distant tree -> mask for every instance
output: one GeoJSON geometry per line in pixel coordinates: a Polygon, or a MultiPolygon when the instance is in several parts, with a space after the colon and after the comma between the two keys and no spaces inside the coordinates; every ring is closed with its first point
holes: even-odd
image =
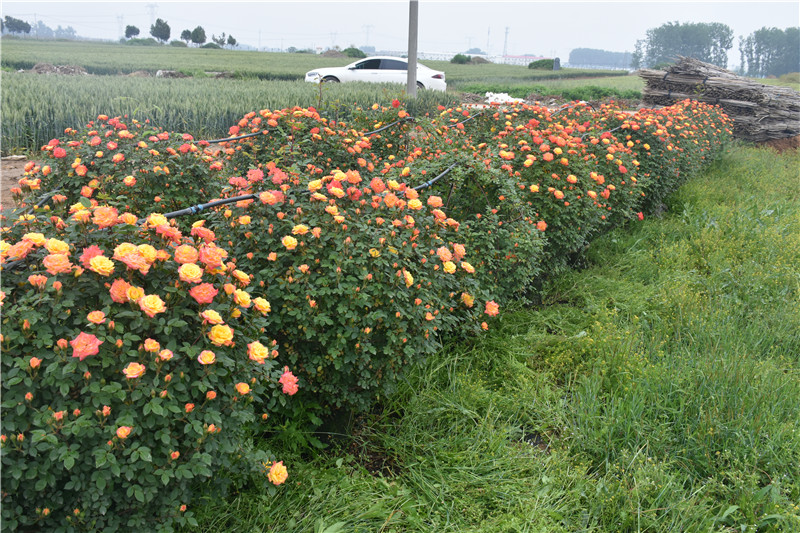
{"type": "Polygon", "coordinates": [[[629,68],[631,64],[631,54],[628,52],[613,52],[599,49],[585,48],[576,48],[571,51],[569,57],[569,63],[571,67],[580,66],[606,67],[613,68],[629,68]]]}
{"type": "Polygon", "coordinates": [[[450,62],[454,64],[466,64],[470,62],[471,58],[472,57],[462,54],[457,54],[452,58],[451,58],[450,62]]]}
{"type": "Polygon", "coordinates": [[[727,52],[732,48],[733,32],[729,26],[719,23],[690,23],[682,24],[676,22],[665,24],[659,27],[648,30],[644,46],[644,57],[643,62],[645,66],[652,66],[672,62],[679,56],[690,57],[725,68],[727,64],[727,52]]]}
{"type": "Polygon", "coordinates": [[[192,31],[187,29],[185,29],[181,32],[180,37],[180,39],[186,43],[188,45],[189,42],[191,42],[192,36],[192,31]]]}
{"type": "Polygon", "coordinates": [[[128,39],[138,36],[140,33],[140,31],[138,27],[131,25],[127,25],[125,31],[125,38],[128,39]]]}
{"type": "Polygon", "coordinates": [[[235,48],[238,44],[236,39],[231,35],[228,35],[226,43],[232,48],[235,48]]]}
{"type": "Polygon", "coordinates": [[[30,33],[31,25],[25,21],[8,16],[5,16],[3,28],[6,31],[13,34],[20,33],[30,33]]]}
{"type": "Polygon", "coordinates": [[[637,70],[643,67],[644,52],[643,50],[645,41],[641,39],[636,41],[634,51],[631,56],[631,68],[637,70]]]}
{"type": "Polygon", "coordinates": [[[207,39],[205,31],[201,26],[197,26],[191,33],[191,42],[200,46],[205,43],[207,39]]]}
{"type": "Polygon", "coordinates": [[[358,48],[368,55],[374,55],[377,49],[373,46],[362,46],[358,48]]]}
{"type": "Polygon", "coordinates": [[[34,34],[37,39],[52,39],[56,37],[54,31],[40,20],[32,28],[31,32],[34,34]]]}
{"type": "Polygon", "coordinates": [[[73,27],[69,26],[67,28],[63,28],[59,25],[55,30],[54,35],[56,39],[77,39],[77,32],[73,27]]]}
{"type": "Polygon", "coordinates": [[[299,50],[297,48],[293,46],[290,46],[285,50],[289,53],[295,53],[299,50]]]}
{"type": "Polygon", "coordinates": [[[353,46],[347,48],[342,51],[347,57],[356,58],[364,58],[368,56],[361,50],[353,46]]]}
{"type": "Polygon", "coordinates": [[[170,26],[162,19],[158,18],[155,23],[151,26],[150,31],[150,35],[162,42],[166,42],[169,40],[171,31],[170,26]]]}
{"type": "Polygon", "coordinates": [[[479,48],[471,48],[465,52],[464,53],[464,54],[469,55],[488,55],[483,51],[479,48]]]}
{"type": "Polygon", "coordinates": [[[215,36],[212,34],[211,40],[216,44],[221,47],[225,45],[226,40],[226,36],[224,32],[219,37],[215,36]]]}
{"type": "Polygon", "coordinates": [[[800,72],[800,27],[794,27],[783,30],[763,27],[745,38],[739,36],[741,64],[742,71],[748,76],[755,77],[778,76],[792,72],[800,72]]]}
{"type": "Polygon", "coordinates": [[[205,44],[201,46],[201,48],[208,49],[221,49],[221,46],[214,42],[210,42],[205,44]]]}

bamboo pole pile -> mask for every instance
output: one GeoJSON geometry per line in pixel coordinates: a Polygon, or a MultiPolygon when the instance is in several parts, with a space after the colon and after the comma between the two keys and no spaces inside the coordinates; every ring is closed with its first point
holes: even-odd
{"type": "Polygon", "coordinates": [[[646,81],[643,96],[644,103],[650,105],[670,105],[687,98],[718,105],[734,120],[734,136],[741,139],[756,142],[800,136],[800,93],[788,87],[766,85],[737,75],[719,67],[691,58],[682,57],[665,71],[643,69],[638,74],[646,81]]]}

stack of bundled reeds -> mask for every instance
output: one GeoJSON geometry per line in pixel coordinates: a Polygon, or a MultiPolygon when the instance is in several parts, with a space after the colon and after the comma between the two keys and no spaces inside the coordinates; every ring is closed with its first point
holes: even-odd
{"type": "Polygon", "coordinates": [[[786,138],[800,135],[800,93],[790,88],[766,85],[736,75],[722,68],[691,58],[679,58],[678,62],[665,70],[640,70],[639,75],[647,82],[642,96],[647,105],[669,105],[687,98],[719,105],[734,121],[734,135],[738,138],[755,142],[786,138]]]}

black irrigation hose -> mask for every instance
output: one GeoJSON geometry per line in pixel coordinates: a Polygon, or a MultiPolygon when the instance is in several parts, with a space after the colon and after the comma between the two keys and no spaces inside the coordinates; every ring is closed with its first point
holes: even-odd
{"type": "Polygon", "coordinates": [[[415,190],[421,190],[428,187],[432,185],[437,181],[448,174],[452,169],[459,165],[459,163],[453,163],[453,164],[436,177],[427,182],[412,188],[415,190]]]}
{"type": "Polygon", "coordinates": [[[225,199],[215,200],[211,202],[203,204],[199,204],[186,208],[168,213],[164,215],[167,219],[174,218],[179,216],[199,213],[200,211],[214,207],[244,200],[253,200],[258,199],[258,194],[252,193],[254,194],[248,194],[225,199]]]}

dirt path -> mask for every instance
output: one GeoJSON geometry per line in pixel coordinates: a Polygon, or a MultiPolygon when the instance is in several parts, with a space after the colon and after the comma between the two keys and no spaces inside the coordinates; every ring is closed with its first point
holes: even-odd
{"type": "Polygon", "coordinates": [[[11,188],[19,186],[18,180],[24,177],[24,168],[28,160],[26,159],[20,159],[15,156],[2,158],[2,166],[0,170],[0,208],[5,207],[9,207],[13,205],[12,197],[10,192],[11,188]]]}

